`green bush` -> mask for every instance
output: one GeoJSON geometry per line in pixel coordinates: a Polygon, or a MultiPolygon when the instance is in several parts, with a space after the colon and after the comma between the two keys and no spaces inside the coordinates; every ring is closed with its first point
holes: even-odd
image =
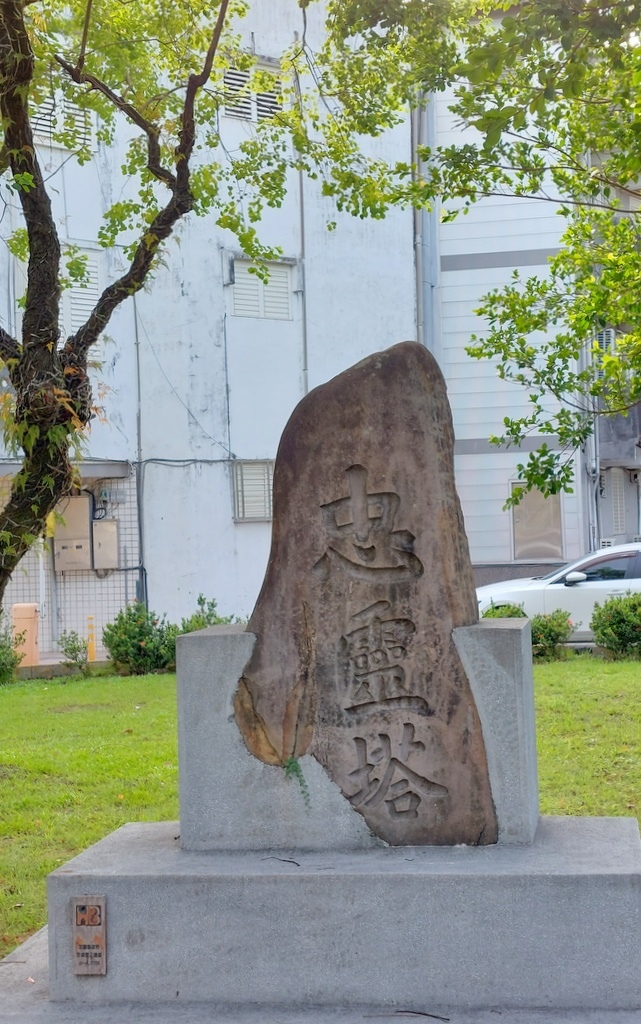
{"type": "Polygon", "coordinates": [[[514,618],[527,617],[521,605],[513,604],[508,604],[496,606],[493,603],[483,614],[482,618],[514,618]]]}
{"type": "MultiPolygon", "coordinates": [[[[532,649],[534,657],[543,658],[551,658],[559,656],[559,646],[569,640],[572,633],[573,627],[566,611],[558,609],[548,614],[538,614],[532,617],[531,621],[532,639],[532,649]]],[[[521,605],[511,604],[497,606],[493,605],[483,613],[483,618],[514,618],[527,617],[521,605]]]]}
{"type": "Polygon", "coordinates": [[[175,659],[175,638],[179,627],[167,623],[165,615],[160,618],[141,603],[135,602],[119,612],[114,621],[103,628],[103,642],[112,660],[117,666],[125,668],[136,675],[160,671],[171,667],[175,659]]]}
{"type": "Polygon", "coordinates": [[[616,657],[629,656],[637,656],[641,651],[641,594],[630,594],[611,598],[602,604],[595,604],[590,626],[598,644],[616,657]]]}
{"type": "Polygon", "coordinates": [[[184,633],[196,631],[213,625],[228,624],[233,621],[233,616],[223,617],[219,616],[216,611],[217,603],[215,599],[207,600],[203,594],[199,594],[197,601],[198,610],[189,617],[181,620],[180,634],[184,633]]]}
{"type": "Polygon", "coordinates": [[[15,634],[5,622],[2,616],[0,616],[0,686],[14,682],[16,670],[24,657],[24,653],[19,653],[17,649],[24,640],[25,632],[15,634]]]}
{"type": "Polygon", "coordinates": [[[532,637],[532,649],[534,657],[551,659],[560,655],[560,646],[569,640],[574,629],[566,610],[557,609],[548,614],[540,614],[533,616],[531,621],[532,637]]]}
{"type": "Polygon", "coordinates": [[[88,677],[90,673],[88,662],[88,640],[81,638],[75,630],[61,632],[58,642],[58,645],[64,657],[63,665],[68,668],[78,668],[84,677],[88,677]]]}
{"type": "Polygon", "coordinates": [[[200,593],[197,600],[197,611],[190,616],[182,619],[180,627],[173,625],[168,626],[166,640],[167,651],[171,664],[175,666],[176,652],[176,639],[178,635],[196,631],[214,625],[228,624],[234,621],[232,616],[224,617],[219,616],[216,611],[217,603],[215,599],[207,599],[200,593]]]}
{"type": "Polygon", "coordinates": [[[217,614],[215,599],[208,600],[200,593],[197,602],[197,611],[187,618],[183,618],[180,626],[167,622],[165,615],[161,619],[141,603],[136,602],[120,612],[114,621],[103,629],[103,643],[114,663],[135,675],[175,668],[177,636],[183,633],[192,632],[212,625],[225,624],[234,621],[232,616],[222,617],[217,614]]]}

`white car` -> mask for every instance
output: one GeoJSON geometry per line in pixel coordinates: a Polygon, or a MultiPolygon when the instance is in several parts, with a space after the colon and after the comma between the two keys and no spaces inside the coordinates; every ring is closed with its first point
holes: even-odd
{"type": "Polygon", "coordinates": [[[574,628],[571,641],[589,641],[593,639],[590,624],[595,602],[601,603],[614,596],[622,596],[630,592],[641,592],[641,543],[631,543],[599,550],[540,577],[505,580],[477,588],[480,617],[489,607],[510,604],[520,605],[528,617],[561,609],[566,610],[574,628]]]}

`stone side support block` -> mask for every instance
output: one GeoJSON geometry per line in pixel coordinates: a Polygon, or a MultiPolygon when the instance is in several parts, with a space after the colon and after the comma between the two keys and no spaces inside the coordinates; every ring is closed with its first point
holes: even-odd
{"type": "Polygon", "coordinates": [[[538,787],[530,621],[526,619],[485,619],[472,626],[454,629],[454,640],[470,683],[481,721],[486,750],[491,787],[499,825],[499,843],[530,843],[534,839],[539,817],[538,787]]]}
{"type": "Polygon", "coordinates": [[[50,997],[90,1004],[201,1001],[232,1008],[285,1006],[292,1009],[373,1007],[373,1016],[395,1009],[435,1012],[441,1007],[464,1009],[641,1009],[641,844],[635,819],[542,818],[533,845],[521,846],[382,848],[362,851],[216,852],[186,851],[179,846],[176,823],[128,824],[56,871],[49,878],[50,997]],[[106,976],[75,976],[70,900],[82,893],[100,893],[106,898],[108,970],[106,976]]]}
{"type": "Polygon", "coordinates": [[[240,625],[216,626],[177,638],[179,781],[182,847],[187,850],[332,849],[358,849],[384,846],[381,840],[371,834],[365,823],[313,757],[304,757],[299,761],[308,791],[307,801],[296,778],[287,779],[282,768],[266,765],[249,753],[234,719],[233,701],[238,681],[254,647],[255,637],[240,625]]]}
{"type": "MultiPolygon", "coordinates": [[[[181,839],[184,849],[365,849],[384,845],[371,831],[313,757],[303,757],[300,763],[309,792],[308,805],[295,779],[287,779],[282,768],[265,765],[248,752],[232,715],[235,688],[254,646],[255,637],[239,625],[214,627],[177,638],[178,714],[181,839]]],[[[484,620],[477,625],[455,629],[454,639],[470,683],[482,724],[501,843],[529,843],[533,839],[538,819],[538,800],[530,632],[528,620],[484,620]]]]}

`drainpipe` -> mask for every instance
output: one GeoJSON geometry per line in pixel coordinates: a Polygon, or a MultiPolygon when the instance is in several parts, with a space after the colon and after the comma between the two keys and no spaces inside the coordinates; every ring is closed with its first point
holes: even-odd
{"type": "Polygon", "coordinates": [[[306,286],[305,268],[306,252],[304,185],[304,176],[302,170],[299,170],[299,220],[300,242],[300,263],[299,268],[301,293],[302,337],[302,371],[303,395],[307,394],[309,390],[308,340],[307,317],[306,286]]]}
{"type": "Polygon", "coordinates": [[[142,459],[142,410],[141,377],[140,342],[136,296],[135,293],[132,297],[133,301],[134,323],[134,340],[136,375],[137,402],[136,421],[136,493],[139,553],[138,554],[139,575],[136,598],[147,606],[147,596],[146,577],[144,565],[144,526],[143,522],[144,504],[143,472],[142,459]]]}
{"type": "MultiPolygon", "coordinates": [[[[423,239],[422,235],[423,211],[418,208],[413,208],[413,236],[415,283],[416,340],[421,344],[425,345],[424,304],[424,295],[425,289],[423,259],[423,239]]],[[[423,110],[420,106],[410,110],[410,140],[411,144],[412,176],[414,184],[420,180],[421,164],[418,149],[421,142],[421,126],[423,110]]]]}
{"type": "MultiPolygon", "coordinates": [[[[414,226],[414,240],[417,306],[417,340],[426,346],[440,363],[440,345],[441,329],[438,302],[438,291],[440,276],[439,242],[440,234],[440,223],[438,203],[434,201],[431,209],[422,209],[415,211],[414,226]]],[[[433,151],[436,145],[436,110],[434,96],[426,96],[424,104],[412,113],[412,162],[415,168],[413,180],[420,180],[424,166],[418,156],[417,147],[425,146],[433,151]]]]}

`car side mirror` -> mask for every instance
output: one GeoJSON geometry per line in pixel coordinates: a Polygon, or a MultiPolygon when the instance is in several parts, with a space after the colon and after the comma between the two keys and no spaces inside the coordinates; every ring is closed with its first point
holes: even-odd
{"type": "Polygon", "coordinates": [[[565,586],[572,586],[586,581],[587,577],[585,573],[578,571],[575,571],[568,573],[565,579],[565,586]]]}

